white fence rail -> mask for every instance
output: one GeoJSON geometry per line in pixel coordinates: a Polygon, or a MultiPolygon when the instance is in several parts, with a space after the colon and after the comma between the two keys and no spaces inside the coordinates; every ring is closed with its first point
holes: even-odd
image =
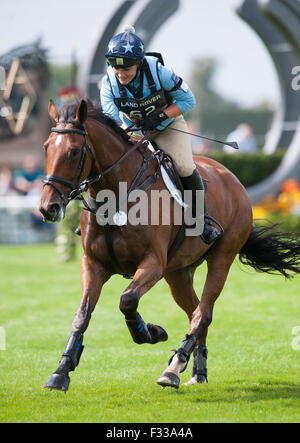
{"type": "Polygon", "coordinates": [[[51,224],[47,224],[43,222],[39,215],[38,207],[39,203],[39,196],[22,196],[8,195],[6,196],[0,196],[0,243],[4,244],[37,243],[50,242],[54,240],[55,236],[55,225],[51,224]]]}

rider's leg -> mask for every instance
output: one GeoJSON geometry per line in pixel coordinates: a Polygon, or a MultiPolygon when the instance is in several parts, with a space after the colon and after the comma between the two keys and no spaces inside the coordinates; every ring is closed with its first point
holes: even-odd
{"type": "MultiPolygon", "coordinates": [[[[180,176],[184,189],[192,191],[192,214],[194,218],[196,217],[197,190],[201,191],[205,190],[203,181],[198,171],[194,162],[191,144],[191,139],[189,134],[173,131],[168,128],[162,132],[154,131],[150,136],[157,144],[161,149],[171,157],[180,176]]],[[[221,234],[213,225],[208,215],[205,200],[204,198],[204,230],[202,234],[202,238],[206,243],[210,244],[218,238],[221,234]]],[[[187,132],[190,131],[182,115],[174,120],[170,127],[187,132]]]]}
{"type": "MultiPolygon", "coordinates": [[[[185,177],[181,177],[182,184],[185,190],[192,190],[192,214],[195,219],[196,215],[197,195],[197,191],[205,191],[203,180],[198,171],[196,167],[193,172],[190,176],[185,177]]],[[[204,197],[204,229],[202,235],[203,240],[209,245],[222,235],[213,225],[208,215],[206,202],[204,197]]]]}

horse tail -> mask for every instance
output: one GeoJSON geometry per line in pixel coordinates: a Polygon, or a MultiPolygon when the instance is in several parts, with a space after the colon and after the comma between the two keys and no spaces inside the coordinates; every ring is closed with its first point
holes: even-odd
{"type": "Polygon", "coordinates": [[[258,272],[262,272],[272,274],[281,274],[287,278],[291,278],[296,274],[300,273],[300,241],[297,235],[293,233],[281,232],[276,229],[280,224],[276,223],[268,226],[254,226],[247,241],[239,253],[239,259],[242,263],[250,266],[258,272]]]}

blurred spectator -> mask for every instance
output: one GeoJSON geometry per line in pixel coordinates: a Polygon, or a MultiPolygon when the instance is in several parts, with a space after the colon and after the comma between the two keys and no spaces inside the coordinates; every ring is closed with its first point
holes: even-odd
{"type": "MultiPolygon", "coordinates": [[[[226,141],[234,141],[238,143],[239,147],[239,151],[242,152],[253,153],[257,151],[258,147],[251,127],[247,124],[243,123],[243,124],[238,125],[236,129],[227,136],[226,141]]],[[[224,145],[223,150],[227,153],[231,154],[237,152],[236,150],[224,145]]]]}
{"type": "Polygon", "coordinates": [[[0,195],[5,195],[12,194],[14,193],[13,186],[13,175],[11,170],[8,165],[3,164],[0,168],[0,195]]]}
{"type": "MultiPolygon", "coordinates": [[[[43,184],[41,180],[44,175],[44,171],[41,170],[35,157],[29,154],[24,160],[23,164],[23,168],[16,171],[14,179],[14,187],[19,193],[23,194],[27,198],[40,196],[43,188],[43,184]]],[[[31,219],[34,226],[38,228],[44,228],[45,224],[43,221],[43,217],[38,209],[34,207],[31,211],[31,219]]]]}
{"type": "Polygon", "coordinates": [[[58,98],[55,102],[55,105],[59,107],[63,105],[72,101],[77,98],[80,98],[82,95],[77,87],[78,86],[70,85],[59,90],[58,94],[58,98]]]}
{"type": "Polygon", "coordinates": [[[37,188],[41,189],[41,179],[45,173],[40,168],[34,156],[30,155],[25,158],[23,164],[23,168],[16,171],[14,178],[14,188],[22,194],[26,195],[32,191],[37,189],[37,188]]]}
{"type": "Polygon", "coordinates": [[[193,155],[200,155],[204,156],[208,154],[209,153],[211,149],[210,150],[210,146],[207,142],[203,141],[205,142],[198,142],[198,144],[194,144],[192,145],[193,155]]]}
{"type": "Polygon", "coordinates": [[[193,155],[206,155],[210,150],[210,146],[205,140],[201,140],[197,137],[192,135],[197,133],[199,132],[197,128],[193,123],[192,121],[187,120],[188,127],[191,135],[191,143],[193,155]]]}

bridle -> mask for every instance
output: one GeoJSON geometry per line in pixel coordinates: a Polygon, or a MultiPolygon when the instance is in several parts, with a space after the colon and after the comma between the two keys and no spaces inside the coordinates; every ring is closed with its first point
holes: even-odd
{"type": "Polygon", "coordinates": [[[84,141],[83,145],[81,149],[81,156],[79,162],[78,168],[79,172],[78,174],[78,178],[74,177],[74,179],[70,180],[60,177],[53,175],[47,175],[43,180],[44,186],[49,185],[53,187],[57,191],[61,198],[65,207],[72,200],[80,195],[88,189],[84,186],[86,181],[81,181],[83,175],[86,168],[87,155],[87,151],[91,154],[92,162],[91,171],[96,163],[95,155],[93,151],[90,147],[87,142],[87,133],[86,129],[66,128],[58,128],[54,127],[49,131],[61,134],[79,134],[84,137],[84,141]],[[71,191],[67,197],[59,187],[57,183],[65,186],[71,189],[71,191]]]}
{"type": "MultiPolygon", "coordinates": [[[[82,194],[87,191],[90,185],[98,181],[117,166],[135,150],[146,142],[150,131],[149,131],[136,143],[119,159],[106,169],[94,177],[92,178],[81,181],[83,175],[86,167],[87,156],[87,152],[91,153],[92,161],[91,171],[93,169],[96,163],[95,153],[87,143],[87,138],[88,134],[85,128],[81,130],[76,128],[58,128],[54,127],[49,131],[62,134],[81,134],[84,138],[84,142],[81,151],[81,156],[78,167],[79,172],[77,182],[75,184],[75,178],[70,180],[53,175],[47,175],[42,181],[44,186],[48,185],[53,187],[57,191],[61,198],[64,205],[66,206],[71,200],[78,199],[82,200],[83,204],[89,211],[94,212],[89,206],[82,194]],[[67,197],[57,185],[57,183],[68,187],[72,190],[67,197]]],[[[126,129],[128,131],[133,125],[126,129]]]]}

